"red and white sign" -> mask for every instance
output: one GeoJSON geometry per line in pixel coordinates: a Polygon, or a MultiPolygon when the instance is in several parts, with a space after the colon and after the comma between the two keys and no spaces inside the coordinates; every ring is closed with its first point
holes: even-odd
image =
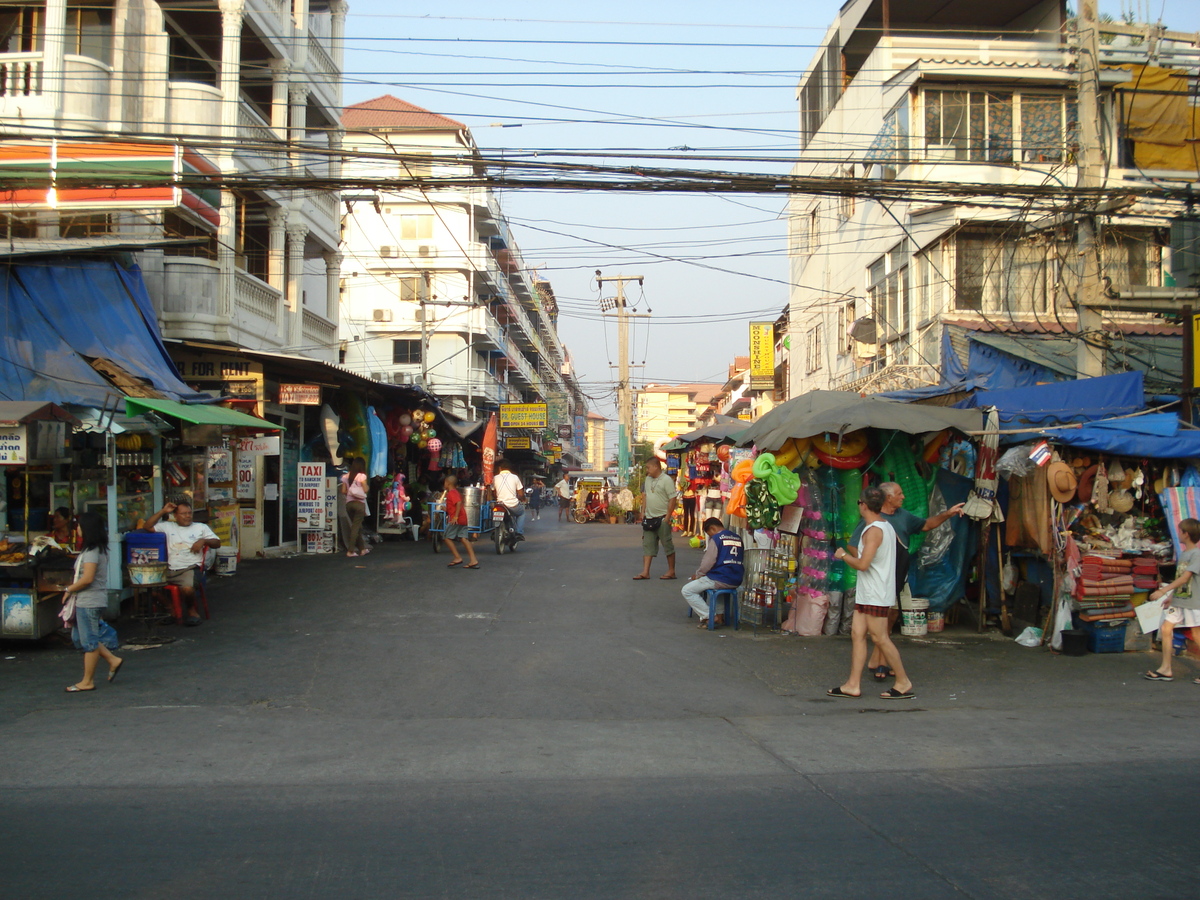
{"type": "Polygon", "coordinates": [[[237,451],[240,456],[271,455],[278,455],[280,451],[280,437],[276,435],[264,437],[231,438],[231,448],[237,451]]]}
{"type": "Polygon", "coordinates": [[[321,389],[320,385],[296,384],[289,384],[281,383],[279,387],[279,404],[284,405],[306,405],[317,406],[321,405],[321,389]]]}

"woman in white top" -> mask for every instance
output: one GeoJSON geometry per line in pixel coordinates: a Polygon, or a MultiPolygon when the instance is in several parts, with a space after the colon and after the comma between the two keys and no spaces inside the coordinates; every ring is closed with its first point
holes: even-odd
{"type": "Polygon", "coordinates": [[[895,673],[895,686],[879,696],[883,699],[911,699],[915,696],[897,650],[888,633],[888,613],[897,603],[895,579],[896,551],[896,537],[893,528],[881,515],[886,495],[878,488],[867,488],[858,503],[865,525],[857,547],[839,548],[834,555],[858,572],[855,609],[852,625],[852,661],[849,679],[840,686],[826,691],[829,696],[844,698],[857,698],[861,696],[861,677],[867,658],[867,634],[895,673]]]}

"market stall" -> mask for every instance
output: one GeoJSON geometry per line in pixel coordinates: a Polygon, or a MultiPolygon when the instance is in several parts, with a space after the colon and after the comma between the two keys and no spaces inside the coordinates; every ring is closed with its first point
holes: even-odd
{"type": "Polygon", "coordinates": [[[1173,577],[1180,546],[1176,530],[1179,520],[1200,515],[1200,475],[1193,466],[1200,453],[1200,432],[1183,428],[1174,413],[1146,409],[1140,373],[1128,373],[1083,381],[977,395],[975,402],[998,404],[996,425],[1002,451],[997,465],[1006,517],[996,556],[987,560],[991,581],[989,596],[1017,625],[1041,628],[1043,639],[1068,652],[1113,652],[1150,645],[1145,629],[1132,624],[1150,592],[1173,577]]]}
{"type": "MultiPolygon", "coordinates": [[[[787,613],[789,629],[808,635],[848,632],[856,582],[855,571],[835,559],[834,550],[850,541],[859,519],[856,501],[869,483],[896,482],[904,492],[904,509],[924,519],[966,500],[974,487],[974,447],[966,432],[980,429],[979,411],[917,406],[841,392],[817,391],[779,405],[738,436],[739,448],[731,452],[728,475],[733,485],[726,509],[732,526],[742,529],[747,550],[746,574],[740,597],[744,620],[779,623],[787,613]]],[[[931,619],[936,630],[945,612],[963,596],[974,531],[967,520],[953,518],[932,531],[913,535],[908,548],[912,558],[909,579],[912,597],[902,627],[909,633],[923,633],[931,619]]]]}

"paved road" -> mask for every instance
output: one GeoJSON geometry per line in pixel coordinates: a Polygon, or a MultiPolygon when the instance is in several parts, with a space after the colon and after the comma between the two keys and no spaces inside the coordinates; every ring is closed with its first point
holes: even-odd
{"type": "MultiPolygon", "coordinates": [[[[920,696],[908,705],[827,699],[823,691],[843,679],[849,647],[844,638],[803,638],[691,628],[676,582],[633,582],[639,534],[634,526],[560,526],[544,519],[513,558],[482,550],[480,571],[451,570],[424,545],[387,544],[362,561],[312,557],[244,563],[237,577],[213,584],[214,619],[165,646],[133,652],[118,682],[85,697],[60,693],[77,675],[78,660],[69,650],[0,645],[0,896],[70,898],[91,891],[124,898],[479,898],[750,898],[783,896],[889,898],[1178,897],[1194,892],[1195,865],[1188,852],[1200,775],[1200,686],[1142,682],[1145,654],[1064,658],[964,632],[901,645],[920,696]]],[[[681,571],[699,556],[684,549],[681,571]]]]}

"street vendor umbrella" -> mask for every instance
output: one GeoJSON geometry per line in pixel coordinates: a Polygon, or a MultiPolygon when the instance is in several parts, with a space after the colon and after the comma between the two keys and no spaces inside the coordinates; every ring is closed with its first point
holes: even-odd
{"type": "Polygon", "coordinates": [[[919,434],[953,428],[963,431],[978,430],[981,423],[980,411],[928,406],[867,397],[849,391],[812,391],[779,405],[752,424],[736,439],[739,445],[755,444],[763,448],[780,448],[789,438],[808,438],[825,433],[844,434],[864,428],[892,429],[911,434],[919,434]]]}
{"type": "MultiPolygon", "coordinates": [[[[676,441],[686,444],[701,440],[706,440],[716,442],[723,440],[736,440],[740,434],[746,430],[749,425],[746,421],[735,420],[709,424],[677,437],[676,441]]],[[[664,449],[674,449],[668,447],[664,449]]]]}
{"type": "Polygon", "coordinates": [[[497,417],[494,412],[489,419],[485,431],[482,446],[482,472],[484,485],[491,485],[494,477],[494,468],[496,456],[497,440],[497,417]]]}

